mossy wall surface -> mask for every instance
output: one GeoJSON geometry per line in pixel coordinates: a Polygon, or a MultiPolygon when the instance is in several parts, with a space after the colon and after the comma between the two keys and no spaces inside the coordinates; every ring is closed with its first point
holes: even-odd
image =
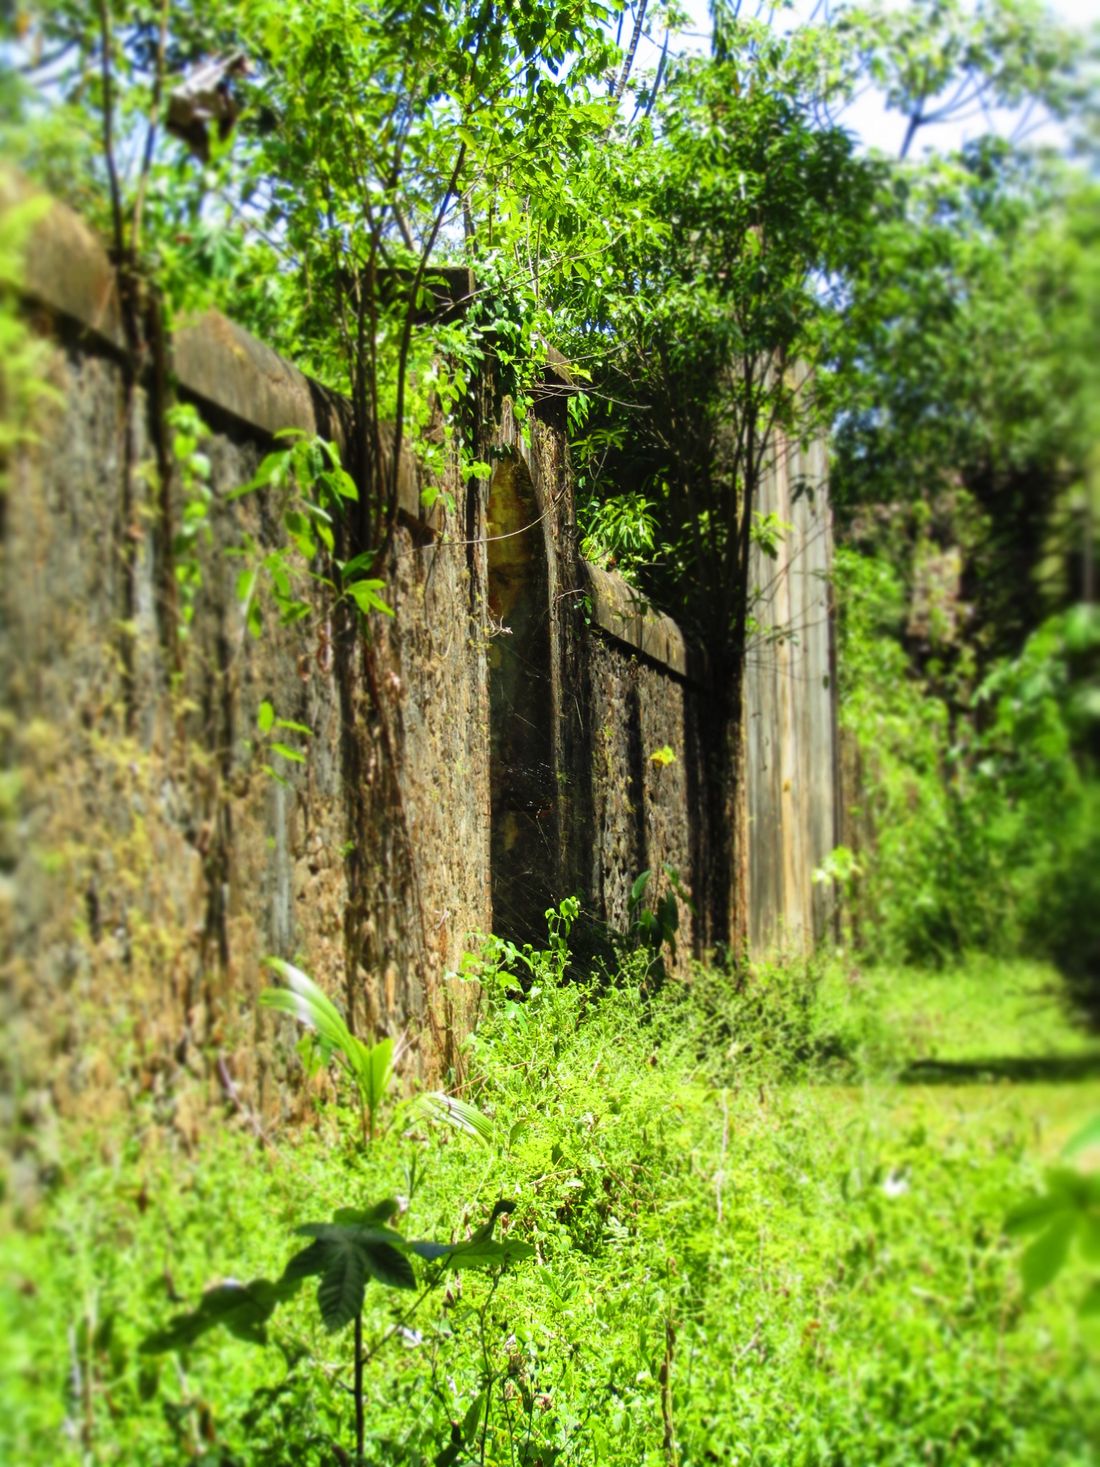
{"type": "Polygon", "coordinates": [[[279,1081],[292,1061],[275,1040],[286,1027],[256,1014],[265,953],[293,958],[342,1001],[362,1032],[405,1030],[426,1071],[439,1071],[463,1027],[463,990],[444,979],[473,932],[492,927],[487,885],[489,772],[486,648],[469,559],[438,540],[399,526],[386,593],[396,615],[362,621],[316,586],[310,615],[286,627],[268,605],[261,636],[251,635],[237,591],[238,548],[251,535],[261,548],[280,543],[279,519],[265,494],[227,498],[248,481],[268,443],[224,420],[205,443],[214,493],[193,620],[182,627],[156,480],[147,398],[139,390],[128,409],[121,365],[69,335],[57,342],[49,373],[61,394],[36,446],[13,465],[4,515],[0,675],[3,679],[7,802],[4,925],[7,1056],[17,1091],[46,1074],[63,1105],[89,1090],[122,1102],[182,1071],[217,1080],[219,1062],[262,1114],[294,1103],[279,1081]],[[310,733],[262,731],[257,720],[263,702],[310,733]],[[300,754],[300,763],[272,752],[275,737],[300,754]]]}

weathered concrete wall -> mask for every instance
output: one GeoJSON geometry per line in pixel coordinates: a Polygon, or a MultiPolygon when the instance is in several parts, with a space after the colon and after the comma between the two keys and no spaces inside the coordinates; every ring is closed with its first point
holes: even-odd
{"type": "Polygon", "coordinates": [[[748,648],[745,687],[745,765],[743,773],[748,934],[752,952],[802,953],[826,935],[831,915],[825,886],[812,882],[813,871],[837,844],[837,753],[831,603],[832,525],[827,493],[827,462],[823,442],[806,447],[782,443],[761,490],[760,514],[775,513],[786,527],[775,559],[755,548],[751,573],[753,614],[758,625],[748,648]]]}

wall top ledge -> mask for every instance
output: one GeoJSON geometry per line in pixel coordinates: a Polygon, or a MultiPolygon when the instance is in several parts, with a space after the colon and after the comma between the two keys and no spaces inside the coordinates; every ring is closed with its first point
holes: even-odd
{"type": "Polygon", "coordinates": [[[710,680],[705,656],[701,651],[689,645],[677,624],[668,616],[652,609],[637,590],[629,585],[621,576],[581,561],[582,576],[591,602],[591,618],[596,627],[687,681],[706,686],[710,680]]]}
{"type": "MultiPolygon", "coordinates": [[[[168,344],[170,372],[185,393],[268,438],[287,428],[320,435],[347,449],[347,406],[341,397],[313,380],[221,312],[211,309],[177,322],[168,344]]],[[[0,256],[0,282],[19,292],[28,302],[75,323],[112,350],[124,354],[129,351],[116,274],[106,249],[91,228],[70,208],[49,198],[13,170],[0,168],[0,217],[12,218],[26,210],[27,237],[7,258],[0,256]]],[[[411,454],[403,449],[398,491],[399,508],[404,515],[434,530],[433,516],[426,515],[421,506],[417,468],[411,454]]]]}

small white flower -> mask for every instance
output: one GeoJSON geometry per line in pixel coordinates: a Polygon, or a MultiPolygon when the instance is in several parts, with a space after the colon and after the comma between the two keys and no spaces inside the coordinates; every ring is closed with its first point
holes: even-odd
{"type": "Polygon", "coordinates": [[[891,1170],[882,1184],[882,1189],[887,1197],[894,1198],[904,1195],[910,1190],[910,1185],[904,1170],[895,1168],[891,1170]]]}

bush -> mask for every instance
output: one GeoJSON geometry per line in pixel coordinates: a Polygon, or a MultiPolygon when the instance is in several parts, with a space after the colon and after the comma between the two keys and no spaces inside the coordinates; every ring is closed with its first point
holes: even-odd
{"type": "Polygon", "coordinates": [[[1054,957],[1088,998],[1099,969],[1100,873],[1095,834],[1100,785],[1088,759],[1099,708],[1085,676],[1100,644],[1100,616],[1087,607],[1049,619],[1032,635],[1016,658],[998,660],[971,693],[958,677],[951,700],[933,690],[928,679],[915,672],[903,644],[904,592],[897,574],[884,562],[841,549],[837,571],[842,611],[841,726],[858,747],[865,784],[857,794],[865,847],[855,854],[861,876],[853,884],[851,915],[858,943],[868,955],[886,961],[938,963],[968,950],[1054,957]]]}

